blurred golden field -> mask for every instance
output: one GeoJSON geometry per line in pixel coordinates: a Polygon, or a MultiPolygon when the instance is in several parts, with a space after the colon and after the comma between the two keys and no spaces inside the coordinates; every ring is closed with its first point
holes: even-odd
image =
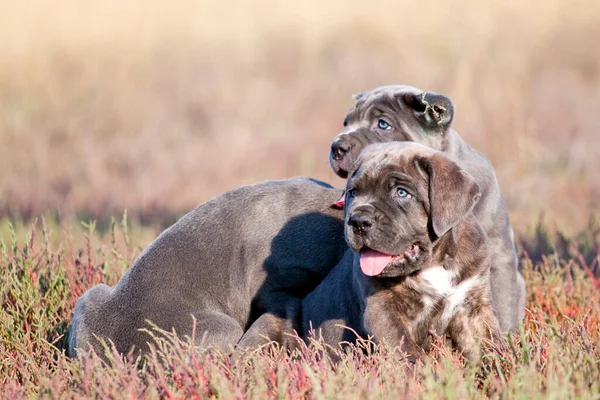
{"type": "Polygon", "coordinates": [[[0,0],[0,277],[0,398],[11,398],[308,398],[467,398],[598,398],[600,377],[600,265],[600,4],[593,0],[415,1],[194,1],[0,0]],[[385,350],[349,352],[336,368],[317,346],[295,355],[266,353],[260,349],[230,355],[196,350],[175,339],[161,344],[143,368],[116,358],[109,369],[93,356],[74,361],[64,356],[65,336],[77,298],[96,283],[115,284],[138,254],[170,223],[186,212],[227,189],[264,180],[308,175],[341,187],[345,183],[328,168],[329,147],[356,92],[394,82],[449,95],[456,105],[455,130],[493,162],[512,217],[528,292],[525,318],[519,332],[506,338],[508,346],[487,354],[485,367],[474,369],[440,343],[423,363],[411,370],[402,367],[397,354],[385,350]]]}
{"type": "Polygon", "coordinates": [[[383,84],[402,83],[452,96],[456,106],[455,130],[493,161],[517,233],[529,231],[543,211],[546,220],[569,232],[579,231],[600,208],[600,7],[599,1],[385,1],[381,2],[321,1],[151,1],[104,2],[88,0],[38,1],[0,1],[0,216],[25,218],[56,212],[63,218],[78,216],[102,218],[129,210],[129,214],[141,219],[172,218],[224,191],[243,184],[298,175],[310,175],[339,186],[344,183],[329,170],[327,159],[330,141],[339,130],[353,93],[383,84]]]}

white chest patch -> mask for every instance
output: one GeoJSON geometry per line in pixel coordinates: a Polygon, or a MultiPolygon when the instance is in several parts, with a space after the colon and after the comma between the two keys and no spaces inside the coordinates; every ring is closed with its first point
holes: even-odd
{"type": "Polygon", "coordinates": [[[422,271],[416,276],[422,286],[423,284],[423,299],[425,307],[421,319],[426,318],[435,307],[438,307],[439,302],[443,301],[443,307],[442,320],[446,325],[455,313],[458,306],[463,303],[468,293],[479,281],[476,277],[470,278],[456,285],[453,284],[454,274],[440,266],[433,266],[422,271]]]}
{"type": "Polygon", "coordinates": [[[434,267],[427,268],[420,272],[417,276],[425,282],[430,290],[441,296],[445,296],[449,292],[452,290],[452,279],[453,277],[450,272],[446,270],[440,266],[432,266],[434,267]]]}

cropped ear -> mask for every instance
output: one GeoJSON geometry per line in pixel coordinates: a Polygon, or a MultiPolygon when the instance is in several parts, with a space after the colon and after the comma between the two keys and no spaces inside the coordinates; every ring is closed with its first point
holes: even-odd
{"type": "Polygon", "coordinates": [[[365,92],[361,92],[352,95],[352,99],[356,102],[357,102],[364,99],[366,95],[365,92]]]}
{"type": "Polygon", "coordinates": [[[419,94],[409,93],[403,95],[403,102],[414,111],[418,119],[426,128],[439,130],[442,134],[449,129],[452,123],[454,115],[454,106],[451,99],[446,96],[429,92],[423,92],[419,94]]]}
{"type": "Polygon", "coordinates": [[[472,176],[461,169],[457,164],[440,154],[435,154],[428,157],[418,157],[416,163],[429,176],[429,211],[430,225],[437,237],[441,237],[465,218],[482,196],[479,187],[472,176]]]}

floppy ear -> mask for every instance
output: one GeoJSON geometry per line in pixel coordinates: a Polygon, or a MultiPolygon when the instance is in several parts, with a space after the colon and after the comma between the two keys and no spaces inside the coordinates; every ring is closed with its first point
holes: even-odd
{"type": "Polygon", "coordinates": [[[454,106],[451,99],[446,96],[429,92],[423,92],[419,94],[411,93],[403,94],[403,100],[405,104],[413,110],[421,123],[428,129],[439,129],[442,133],[450,128],[454,114],[454,106]]]}
{"type": "Polygon", "coordinates": [[[435,154],[429,157],[421,157],[417,159],[418,165],[425,171],[429,178],[429,212],[430,224],[436,236],[440,237],[450,230],[466,217],[481,197],[481,193],[479,187],[471,175],[460,169],[458,165],[441,154],[435,154]]]}

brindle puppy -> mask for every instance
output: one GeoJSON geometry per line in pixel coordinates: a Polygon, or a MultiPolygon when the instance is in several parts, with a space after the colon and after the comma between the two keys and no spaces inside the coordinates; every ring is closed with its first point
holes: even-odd
{"type": "Polygon", "coordinates": [[[431,331],[448,335],[460,352],[471,361],[479,360],[481,339],[494,337],[500,330],[491,304],[489,275],[490,267],[489,243],[485,233],[472,211],[482,194],[473,178],[443,154],[419,144],[404,142],[372,145],[366,148],[350,170],[346,193],[345,236],[351,250],[316,289],[302,301],[303,335],[313,328],[332,346],[352,338],[350,332],[339,325],[351,327],[363,337],[372,335],[376,341],[395,346],[403,343],[403,349],[415,356],[430,345],[431,331]]]}
{"type": "Polygon", "coordinates": [[[365,146],[371,143],[397,141],[407,141],[418,142],[436,150],[442,151],[475,179],[480,188],[482,196],[473,211],[488,237],[491,261],[492,298],[502,331],[517,330],[524,313],[524,304],[526,291],[523,279],[517,268],[518,261],[514,244],[513,232],[510,224],[506,205],[501,195],[492,165],[486,157],[469,146],[452,128],[454,113],[454,106],[448,97],[406,86],[384,86],[354,96],[356,101],[344,120],[344,129],[334,140],[331,147],[330,162],[333,169],[339,176],[345,178],[351,165],[365,146]]]}

